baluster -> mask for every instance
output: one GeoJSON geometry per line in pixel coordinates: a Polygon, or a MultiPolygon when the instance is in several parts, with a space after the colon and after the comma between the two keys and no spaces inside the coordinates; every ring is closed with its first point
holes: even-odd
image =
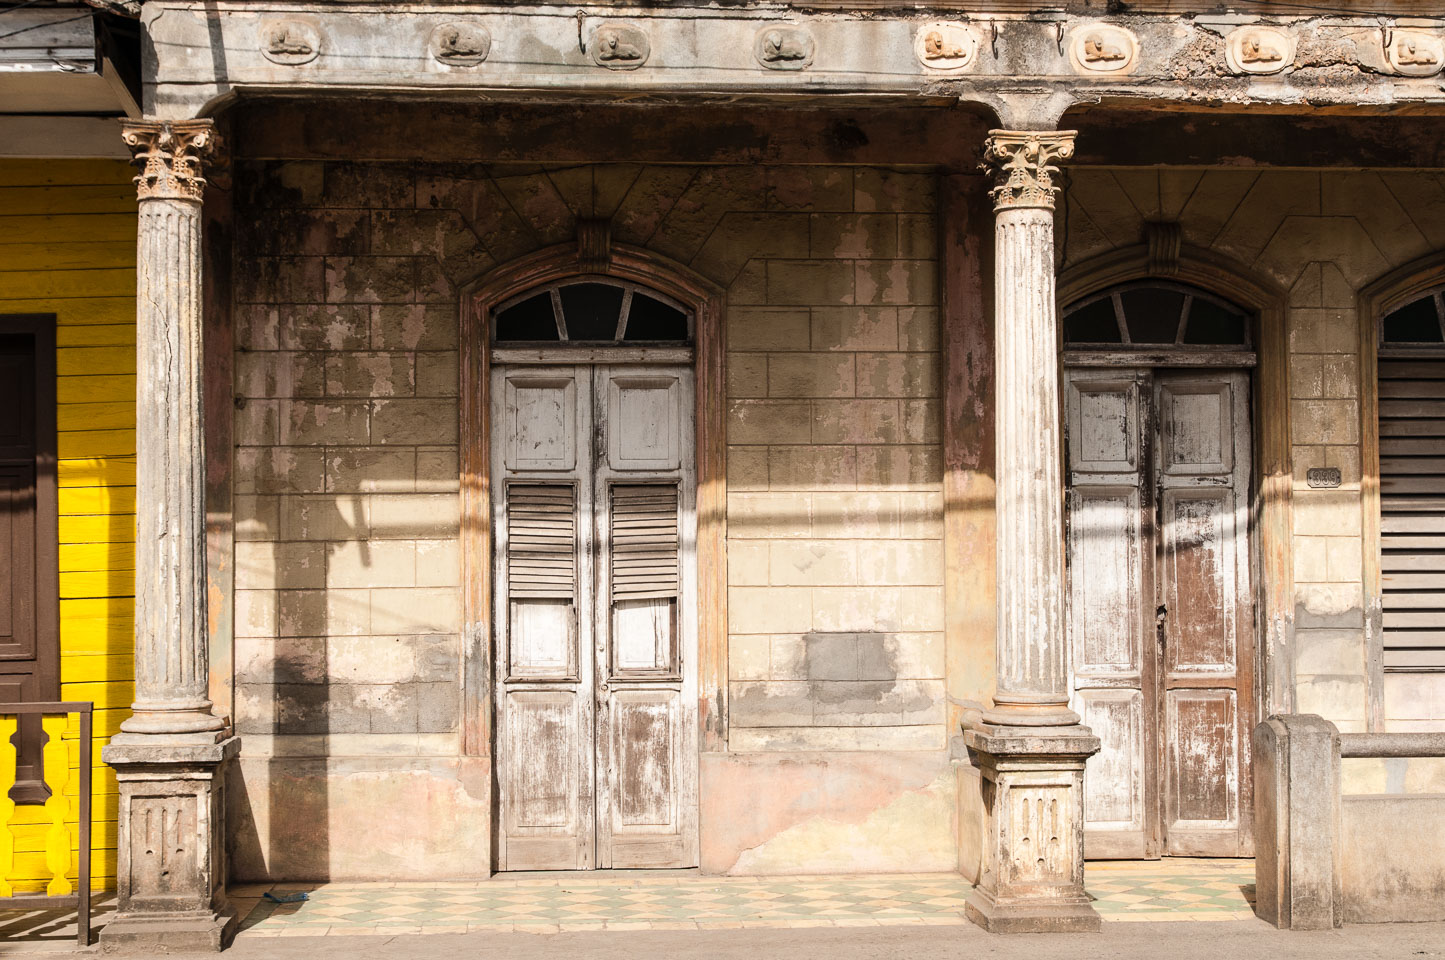
{"type": "MultiPolygon", "coordinates": [[[[47,895],[62,896],[72,893],[74,888],[67,876],[70,866],[71,838],[66,822],[68,803],[64,790],[71,776],[63,735],[69,723],[69,715],[43,716],[42,726],[47,738],[43,753],[44,763],[44,780],[52,792],[43,809],[52,823],[46,835],[46,864],[53,877],[47,887],[47,895]]],[[[88,745],[81,744],[78,762],[85,763],[90,761],[88,745]]]]}
{"type": "Polygon", "coordinates": [[[17,751],[12,739],[18,728],[18,717],[14,715],[0,716],[0,897],[13,897],[13,890],[9,882],[14,866],[14,838],[10,824],[16,805],[10,797],[10,792],[16,781],[17,751]]]}

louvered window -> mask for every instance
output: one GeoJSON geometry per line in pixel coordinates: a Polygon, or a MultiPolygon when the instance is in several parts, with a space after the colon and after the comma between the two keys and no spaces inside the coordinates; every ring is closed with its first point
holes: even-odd
{"type": "Polygon", "coordinates": [[[610,537],[610,571],[613,641],[613,672],[618,675],[655,675],[676,673],[677,602],[679,583],[678,491],[674,484],[616,485],[611,488],[610,537]]]}
{"type": "Polygon", "coordinates": [[[1407,304],[1382,319],[1379,366],[1379,437],[1381,500],[1381,557],[1385,671],[1394,672],[1445,672],[1445,308],[1440,291],[1407,304]]]}
{"type": "Polygon", "coordinates": [[[533,598],[574,599],[576,577],[576,513],[575,490],[571,485],[513,485],[509,488],[507,566],[509,592],[512,599],[533,598]]]}
{"type": "Polygon", "coordinates": [[[676,597],[678,590],[678,504],[676,487],[672,485],[620,485],[612,487],[612,594],[614,600],[676,597]]]}

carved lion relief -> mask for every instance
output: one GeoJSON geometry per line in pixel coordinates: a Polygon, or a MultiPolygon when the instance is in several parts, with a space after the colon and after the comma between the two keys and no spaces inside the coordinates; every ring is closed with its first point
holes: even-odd
{"type": "Polygon", "coordinates": [[[1407,76],[1429,76],[1440,72],[1445,59],[1441,49],[1445,46],[1439,36],[1415,32],[1395,32],[1387,48],[1387,56],[1390,66],[1396,73],[1407,76]]]}
{"type": "Polygon", "coordinates": [[[438,62],[446,65],[465,67],[474,66],[486,59],[492,42],[489,31],[479,23],[463,21],[454,21],[439,25],[432,31],[428,43],[428,52],[438,62]]]}
{"type": "Polygon", "coordinates": [[[970,28],[960,23],[934,22],[921,25],[915,33],[914,49],[916,57],[925,67],[936,70],[954,70],[969,67],[975,60],[978,47],[977,37],[970,28]]]}
{"type": "Polygon", "coordinates": [[[1070,39],[1068,50],[1069,59],[1076,72],[1085,75],[1114,75],[1128,73],[1138,63],[1139,43],[1132,31],[1111,24],[1095,23],[1076,28],[1070,39]]]}
{"type": "Polygon", "coordinates": [[[284,65],[298,65],[310,62],[318,56],[321,44],[320,31],[313,25],[302,20],[279,20],[263,21],[259,29],[260,52],[270,61],[284,65]]]}
{"type": "Polygon", "coordinates": [[[636,69],[645,63],[650,53],[650,44],[647,35],[641,28],[628,23],[605,22],[594,29],[588,48],[594,62],[601,66],[616,70],[636,69]]]}
{"type": "Polygon", "coordinates": [[[754,53],[759,62],[768,69],[787,70],[801,70],[811,65],[814,59],[815,43],[809,31],[801,27],[779,24],[766,27],[757,33],[754,44],[754,53]]]}
{"type": "Polygon", "coordinates": [[[1293,63],[1295,51],[1295,39],[1285,30],[1274,27],[1253,25],[1239,28],[1231,32],[1226,39],[1226,60],[1228,68],[1235,73],[1262,75],[1280,72],[1293,63]]]}

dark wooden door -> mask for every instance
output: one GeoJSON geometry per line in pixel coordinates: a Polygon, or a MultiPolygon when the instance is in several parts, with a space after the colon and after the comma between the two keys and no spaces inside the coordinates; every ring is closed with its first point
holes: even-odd
{"type": "MultiPolygon", "coordinates": [[[[55,457],[54,327],[51,318],[0,317],[0,704],[58,699],[58,613],[55,457]]],[[[42,742],[38,718],[21,718],[17,780],[12,796],[19,802],[41,802],[47,793],[42,777],[40,749],[42,742]]]]}

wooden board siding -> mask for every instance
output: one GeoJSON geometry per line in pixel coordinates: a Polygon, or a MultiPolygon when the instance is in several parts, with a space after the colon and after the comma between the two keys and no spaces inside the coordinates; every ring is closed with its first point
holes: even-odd
{"type": "MultiPolygon", "coordinates": [[[[127,714],[133,697],[132,622],[134,513],[135,279],[135,194],[130,165],[116,160],[0,160],[0,314],[54,314],[57,319],[57,386],[60,649],[61,699],[95,701],[95,740],[89,757],[94,769],[93,887],[114,887],[116,798],[114,776],[100,760],[100,748],[127,714]]],[[[17,826],[17,890],[41,889],[46,876],[42,807],[18,807],[14,822],[17,826]]],[[[66,745],[73,765],[80,753],[73,739],[66,745]]]]}

